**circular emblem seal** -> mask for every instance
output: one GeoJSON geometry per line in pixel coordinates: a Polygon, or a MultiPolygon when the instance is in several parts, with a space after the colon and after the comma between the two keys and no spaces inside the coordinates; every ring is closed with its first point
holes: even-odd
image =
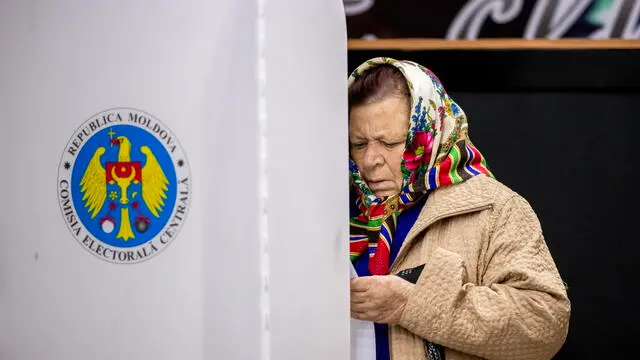
{"type": "Polygon", "coordinates": [[[148,113],[133,109],[119,108],[107,110],[91,117],[77,129],[64,149],[58,175],[58,195],[60,207],[67,226],[78,242],[88,251],[106,261],[123,264],[137,263],[155,256],[175,240],[188,212],[190,200],[190,174],[187,159],[175,135],[161,122],[148,113]]]}

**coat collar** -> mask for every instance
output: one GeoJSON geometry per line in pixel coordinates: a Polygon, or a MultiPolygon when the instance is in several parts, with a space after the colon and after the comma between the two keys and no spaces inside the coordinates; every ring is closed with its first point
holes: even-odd
{"type": "Polygon", "coordinates": [[[462,183],[440,188],[432,192],[428,198],[413,228],[415,229],[427,227],[437,220],[455,215],[461,213],[471,212],[478,208],[485,208],[493,203],[493,193],[488,192],[487,182],[492,180],[484,175],[478,175],[462,183]]]}
{"type": "Polygon", "coordinates": [[[484,175],[478,175],[462,183],[452,185],[436,189],[429,196],[416,222],[407,235],[405,240],[400,249],[392,270],[395,270],[395,265],[401,262],[400,260],[404,257],[407,250],[418,235],[434,223],[442,219],[457,215],[483,210],[491,207],[495,201],[493,192],[496,191],[488,184],[494,180],[484,175]]]}

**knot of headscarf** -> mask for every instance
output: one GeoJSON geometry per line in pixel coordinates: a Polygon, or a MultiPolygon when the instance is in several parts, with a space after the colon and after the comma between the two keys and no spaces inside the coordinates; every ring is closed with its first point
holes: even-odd
{"type": "Polygon", "coordinates": [[[354,262],[366,252],[369,256],[369,270],[372,275],[387,275],[389,270],[390,251],[399,215],[406,209],[413,205],[429,192],[437,188],[461,182],[480,174],[492,175],[482,154],[474,147],[469,138],[467,118],[462,109],[449,97],[438,78],[427,68],[410,61],[400,61],[389,58],[374,58],[360,65],[349,77],[349,87],[364,72],[374,67],[384,64],[390,64],[399,69],[406,79],[411,96],[412,111],[408,120],[410,125],[407,135],[401,167],[403,175],[403,185],[399,194],[383,198],[377,198],[365,183],[354,161],[350,158],[351,183],[355,188],[358,196],[356,203],[360,214],[350,219],[350,257],[354,262]]]}

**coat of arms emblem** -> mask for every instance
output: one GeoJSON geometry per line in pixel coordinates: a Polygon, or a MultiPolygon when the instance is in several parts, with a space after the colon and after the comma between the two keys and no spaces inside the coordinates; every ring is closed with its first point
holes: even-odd
{"type": "Polygon", "coordinates": [[[188,163],[176,138],[165,125],[147,113],[131,109],[112,109],[94,116],[77,129],[64,151],[59,171],[58,194],[61,209],[67,225],[78,241],[88,250],[104,260],[117,263],[136,263],[152,257],[168,245],[176,236],[184,221],[189,204],[190,186],[188,163]]]}

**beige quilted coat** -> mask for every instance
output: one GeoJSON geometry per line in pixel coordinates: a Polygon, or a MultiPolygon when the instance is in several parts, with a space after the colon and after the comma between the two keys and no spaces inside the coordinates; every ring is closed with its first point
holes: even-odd
{"type": "Polygon", "coordinates": [[[389,327],[391,360],[407,360],[426,359],[423,338],[444,346],[446,360],[479,359],[506,360],[535,360],[550,359],[560,349],[566,338],[570,311],[570,305],[565,288],[545,242],[538,219],[526,200],[494,179],[481,174],[463,183],[435,190],[428,199],[417,221],[409,233],[390,271],[394,273],[426,263],[425,268],[413,289],[399,325],[389,327]]]}

